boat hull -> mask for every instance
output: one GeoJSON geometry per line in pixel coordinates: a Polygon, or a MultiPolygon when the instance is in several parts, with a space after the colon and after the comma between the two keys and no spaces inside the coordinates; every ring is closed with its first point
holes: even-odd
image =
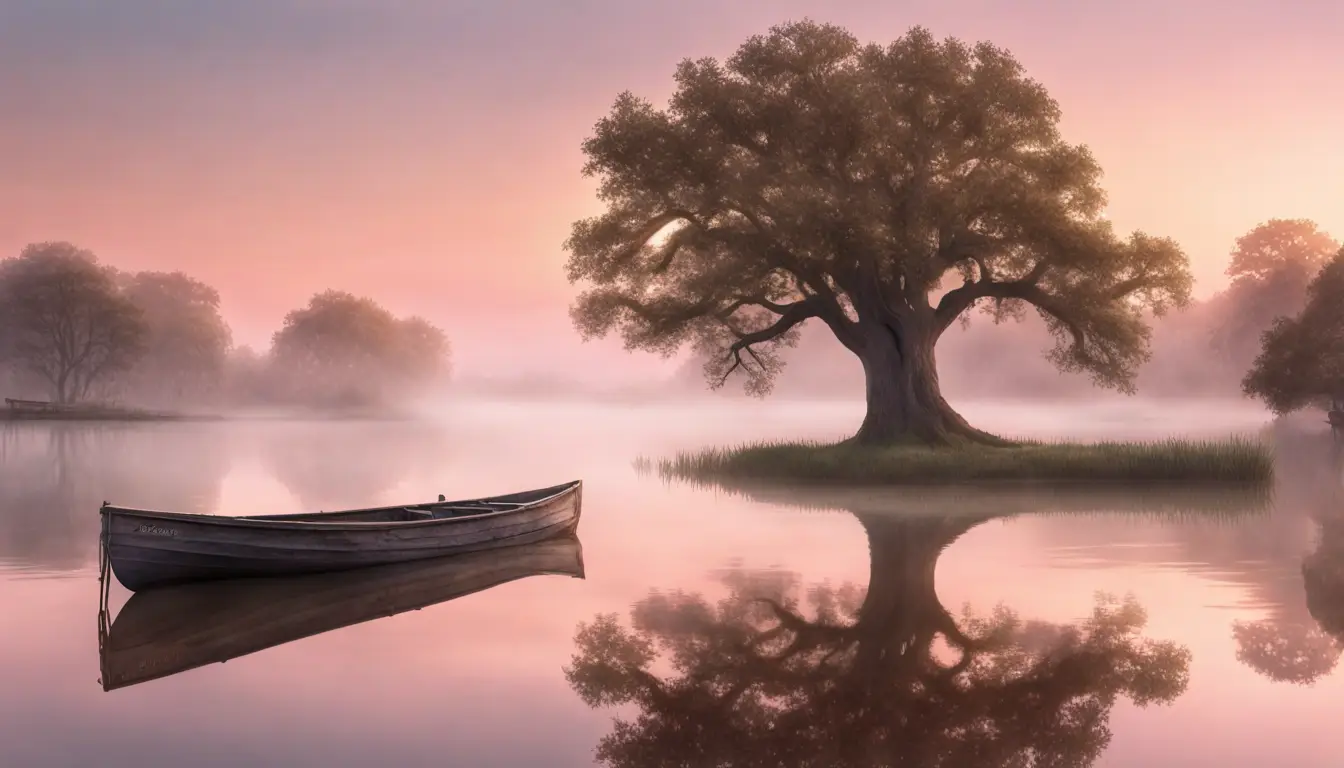
{"type": "Polygon", "coordinates": [[[120,688],[239,657],[340,628],[450,601],[521,579],[548,574],[584,578],[582,548],[576,536],[568,534],[530,545],[492,547],[469,554],[349,571],[276,579],[239,579],[186,584],[134,594],[109,628],[100,624],[100,662],[104,691],[120,688]]]}
{"type": "MultiPolygon", "coordinates": [[[[327,572],[414,561],[499,547],[539,542],[576,529],[581,511],[581,483],[572,483],[552,495],[507,511],[409,521],[377,522],[352,521],[358,511],[320,515],[237,518],[134,510],[103,506],[104,544],[112,573],[125,588],[136,591],[189,582],[232,578],[273,577],[327,572]]],[[[379,512],[367,509],[366,516],[379,512]]]]}

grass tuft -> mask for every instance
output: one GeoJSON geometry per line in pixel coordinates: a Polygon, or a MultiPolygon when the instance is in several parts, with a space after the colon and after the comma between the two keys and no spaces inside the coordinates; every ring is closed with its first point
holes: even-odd
{"type": "Polygon", "coordinates": [[[947,448],[907,445],[872,447],[853,444],[812,442],[794,443],[767,442],[681,453],[658,462],[658,471],[664,478],[697,481],[759,481],[807,484],[868,485],[944,485],[992,483],[1179,484],[1269,486],[1273,479],[1273,452],[1267,443],[1253,438],[1233,437],[1220,440],[1169,439],[1155,442],[1116,442],[1080,443],[1027,441],[1008,447],[965,445],[947,448]]]}

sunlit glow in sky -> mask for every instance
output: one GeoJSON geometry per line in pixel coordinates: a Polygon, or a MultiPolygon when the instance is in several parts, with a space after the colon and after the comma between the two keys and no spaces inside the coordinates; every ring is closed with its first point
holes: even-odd
{"type": "Polygon", "coordinates": [[[1344,4],[1138,0],[1126,3],[954,2],[733,2],[407,2],[266,0],[89,3],[70,0],[7,0],[0,8],[0,211],[0,252],[15,255],[25,242],[68,238],[124,269],[182,269],[217,286],[239,340],[263,347],[285,312],[327,287],[367,294],[399,313],[421,313],[449,330],[460,372],[563,371],[577,378],[647,375],[667,365],[649,355],[626,355],[618,340],[583,345],[570,324],[562,245],[574,220],[600,211],[592,180],[582,178],[580,144],[622,89],[662,101],[670,94],[674,66],[683,57],[728,56],[747,36],[804,15],[845,25],[862,39],[890,41],[917,23],[966,40],[987,39],[1010,49],[1061,104],[1065,137],[1089,145],[1105,169],[1109,216],[1121,234],[1136,229],[1176,238],[1192,257],[1201,297],[1219,288],[1234,238],[1270,217],[1309,217],[1344,238],[1344,103],[1331,95],[1344,92],[1344,4]]]}

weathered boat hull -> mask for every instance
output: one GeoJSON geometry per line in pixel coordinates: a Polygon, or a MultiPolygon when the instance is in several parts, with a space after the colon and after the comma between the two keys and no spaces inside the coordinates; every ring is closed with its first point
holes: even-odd
{"type": "Polygon", "coordinates": [[[135,591],[188,582],[229,578],[291,576],[414,561],[498,547],[542,541],[577,527],[581,509],[581,483],[577,481],[560,486],[487,499],[296,515],[233,517],[134,510],[106,505],[102,506],[104,546],[113,575],[128,589],[135,591]],[[495,505],[493,511],[466,514],[451,511],[464,505],[495,505]]]}
{"type": "Polygon", "coordinates": [[[569,534],[532,544],[494,547],[467,554],[355,570],[275,579],[238,579],[178,585],[134,594],[109,627],[100,622],[100,662],[102,687],[109,691],[228,660],[340,628],[441,603],[524,578],[546,574],[585,578],[582,550],[576,535],[569,534]]]}

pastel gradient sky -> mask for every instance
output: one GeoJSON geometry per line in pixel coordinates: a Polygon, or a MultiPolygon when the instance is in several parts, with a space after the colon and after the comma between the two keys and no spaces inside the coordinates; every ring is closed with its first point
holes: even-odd
{"type": "Polygon", "coordinates": [[[182,269],[218,287],[239,341],[264,346],[285,312],[327,287],[370,295],[397,313],[421,313],[449,330],[459,371],[480,375],[554,370],[576,379],[649,374],[664,368],[654,357],[625,355],[618,340],[582,346],[566,315],[574,290],[564,279],[562,244],[573,220],[597,211],[592,182],[582,179],[580,143],[622,89],[660,100],[670,94],[672,68],[684,56],[728,56],[747,36],[804,16],[845,25],[862,39],[888,41],[921,23],[937,34],[1007,46],[1062,105],[1066,138],[1091,146],[1105,169],[1112,218],[1123,232],[1137,228],[1177,238],[1193,259],[1201,296],[1218,288],[1233,239],[1269,217],[1308,217],[1344,237],[1344,4],[1335,0],[952,1],[651,1],[183,0],[0,0],[0,254],[13,255],[28,241],[73,240],[124,269],[182,269]]]}

